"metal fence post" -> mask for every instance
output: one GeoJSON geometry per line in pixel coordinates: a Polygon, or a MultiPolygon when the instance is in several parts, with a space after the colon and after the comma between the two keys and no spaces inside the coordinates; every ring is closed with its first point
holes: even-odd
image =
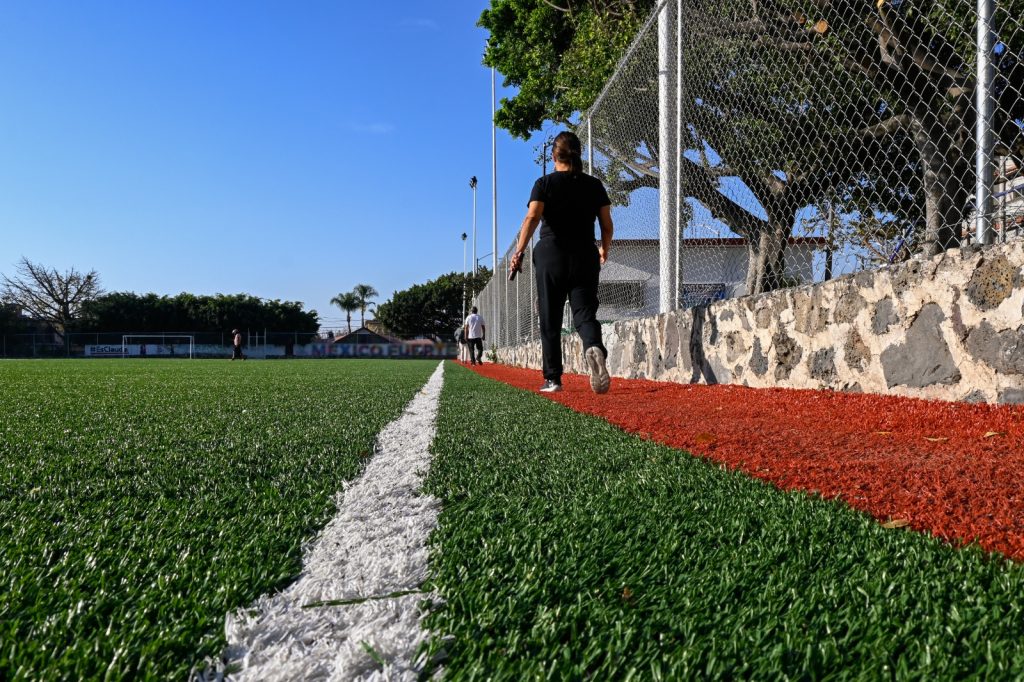
{"type": "Polygon", "coordinates": [[[520,328],[521,324],[520,309],[520,290],[521,278],[517,277],[515,284],[515,329],[514,344],[519,344],[521,337],[521,332],[520,328]]]}
{"type": "Polygon", "coordinates": [[[994,138],[992,127],[994,112],[993,86],[995,78],[995,68],[992,61],[994,28],[993,24],[994,0],[977,0],[977,75],[976,108],[978,113],[976,127],[976,237],[978,244],[991,244],[993,240],[992,226],[994,138]]]}
{"type": "Polygon", "coordinates": [[[680,171],[684,144],[682,127],[683,111],[683,44],[682,40],[683,28],[683,0],[677,0],[675,28],[676,38],[675,113],[675,140],[673,161],[675,172],[673,199],[674,209],[674,220],[673,229],[675,242],[674,261],[675,259],[673,309],[680,309],[683,292],[682,274],[682,246],[683,242],[682,219],[682,181],[680,171]]]}
{"type": "Polygon", "coordinates": [[[678,144],[676,130],[678,115],[677,109],[676,54],[677,47],[672,35],[673,28],[677,22],[677,4],[669,1],[661,9],[658,19],[659,153],[658,163],[659,179],[659,269],[660,273],[659,302],[660,312],[664,313],[674,309],[677,298],[676,285],[676,255],[678,247],[678,235],[675,230],[677,208],[675,204],[678,166],[678,160],[673,157],[678,144]]]}
{"type": "Polygon", "coordinates": [[[592,129],[591,117],[588,116],[587,121],[587,134],[588,174],[593,175],[593,152],[592,129]]]}

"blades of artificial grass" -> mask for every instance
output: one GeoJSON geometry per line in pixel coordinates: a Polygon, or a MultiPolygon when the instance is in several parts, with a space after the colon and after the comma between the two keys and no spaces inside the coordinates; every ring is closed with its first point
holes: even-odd
{"type": "Polygon", "coordinates": [[[602,421],[452,366],[442,395],[428,491],[444,502],[433,544],[431,584],[445,600],[428,618],[434,655],[442,655],[448,679],[692,679],[900,679],[1015,678],[1024,675],[1024,616],[1020,607],[1024,576],[1021,566],[974,548],[957,550],[933,538],[902,530],[891,530],[839,503],[782,491],[675,450],[630,436],[602,421]]]}
{"type": "Polygon", "coordinates": [[[379,430],[399,414],[437,365],[432,361],[332,361],[241,363],[210,361],[88,361],[0,362],[0,628],[0,679],[183,679],[193,665],[222,650],[225,614],[290,581],[301,569],[301,548],[334,512],[334,494],[362,469],[379,430]]]}

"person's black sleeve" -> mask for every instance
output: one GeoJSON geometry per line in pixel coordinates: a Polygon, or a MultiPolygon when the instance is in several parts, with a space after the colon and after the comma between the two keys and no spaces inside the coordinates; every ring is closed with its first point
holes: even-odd
{"type": "Polygon", "coordinates": [[[528,204],[537,201],[547,203],[547,184],[544,177],[540,177],[535,183],[532,189],[528,204]]]}
{"type": "Polygon", "coordinates": [[[611,201],[603,184],[598,179],[596,182],[595,195],[597,208],[600,208],[611,205],[611,201]]]}

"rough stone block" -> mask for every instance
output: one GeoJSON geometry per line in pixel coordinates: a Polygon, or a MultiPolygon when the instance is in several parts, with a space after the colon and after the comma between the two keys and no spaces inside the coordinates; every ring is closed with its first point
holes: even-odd
{"type": "Polygon", "coordinates": [[[747,353],[748,349],[742,333],[735,331],[725,335],[726,358],[728,362],[733,363],[747,353]]]}
{"type": "Polygon", "coordinates": [[[989,310],[997,307],[1012,294],[1015,286],[1019,286],[1020,274],[1020,268],[1013,266],[1004,254],[997,254],[991,257],[984,259],[974,273],[966,288],[967,297],[974,305],[983,310],[989,310]]]}
{"type": "Polygon", "coordinates": [[[854,281],[857,287],[864,289],[870,289],[874,284],[875,275],[874,271],[865,270],[859,272],[854,275],[854,281]]]}
{"type": "Polygon", "coordinates": [[[884,298],[876,304],[874,313],[872,319],[872,332],[877,335],[881,335],[887,332],[889,328],[899,322],[899,318],[894,309],[892,298],[884,298]]]}
{"type": "Polygon", "coordinates": [[[752,347],[751,358],[749,364],[750,369],[756,376],[761,377],[767,373],[768,367],[768,357],[763,352],[760,339],[755,336],[752,347]]]}
{"type": "Polygon", "coordinates": [[[857,330],[853,329],[848,336],[844,346],[844,358],[847,365],[851,370],[858,372],[862,372],[869,367],[871,358],[871,353],[870,349],[864,341],[857,330]]]}
{"type": "Polygon", "coordinates": [[[793,338],[786,335],[784,331],[780,331],[773,334],[772,343],[775,350],[776,364],[774,373],[776,380],[787,380],[793,370],[799,363],[803,355],[803,349],[793,338]]]}
{"type": "Polygon", "coordinates": [[[972,357],[986,364],[998,372],[1006,374],[1024,374],[1024,327],[998,332],[985,320],[980,325],[969,332],[966,341],[966,348],[972,357]]]}
{"type": "Polygon", "coordinates": [[[1011,388],[1009,389],[1005,389],[1000,392],[998,398],[998,402],[1002,404],[1024,404],[1024,389],[1019,389],[1011,388]]]}
{"type": "Polygon", "coordinates": [[[831,348],[819,350],[813,353],[810,360],[810,374],[812,378],[817,379],[827,385],[831,385],[837,379],[837,372],[835,362],[835,350],[831,348]]]}
{"type": "Polygon", "coordinates": [[[884,350],[880,358],[888,388],[903,385],[914,388],[921,388],[937,384],[956,384],[962,377],[944,337],[940,325],[945,317],[938,304],[931,303],[924,306],[912,323],[905,336],[905,343],[892,345],[884,350]]]}
{"type": "Polygon", "coordinates": [[[853,321],[861,310],[867,305],[865,300],[858,289],[851,287],[843,293],[836,305],[833,316],[834,321],[838,323],[848,323],[853,321]]]}

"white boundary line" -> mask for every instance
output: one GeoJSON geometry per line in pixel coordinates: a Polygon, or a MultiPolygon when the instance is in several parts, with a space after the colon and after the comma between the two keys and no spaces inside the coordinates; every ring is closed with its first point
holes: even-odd
{"type": "Polygon", "coordinates": [[[419,491],[430,464],[430,446],[434,438],[439,397],[443,381],[443,361],[398,419],[387,425],[378,436],[375,455],[358,478],[347,484],[338,496],[339,511],[304,557],[301,577],[279,594],[261,597],[249,608],[227,615],[225,630],[229,644],[225,662],[242,670],[228,675],[230,680],[415,680],[423,662],[416,660],[417,649],[428,635],[421,628],[419,603],[427,597],[438,598],[418,591],[427,576],[428,551],[427,539],[436,525],[440,501],[419,491]],[[368,599],[360,603],[302,608],[309,603],[337,600],[368,599]],[[395,592],[412,592],[391,597],[395,592]]]}

